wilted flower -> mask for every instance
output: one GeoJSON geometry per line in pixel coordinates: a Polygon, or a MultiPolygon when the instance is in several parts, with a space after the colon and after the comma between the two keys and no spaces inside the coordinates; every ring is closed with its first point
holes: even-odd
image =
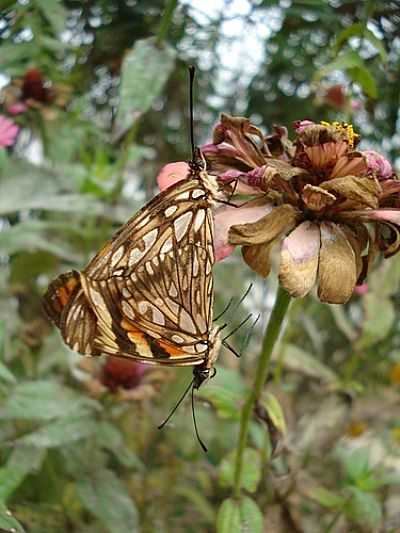
{"type": "Polygon", "coordinates": [[[326,89],[324,96],[324,101],[328,104],[338,109],[341,109],[345,107],[347,103],[347,98],[345,88],[342,84],[335,84],[326,89]]]}
{"type": "Polygon", "coordinates": [[[0,147],[4,147],[11,146],[15,143],[15,140],[19,131],[19,127],[15,123],[4,116],[0,115],[0,147]]]}
{"type": "MultiPolygon", "coordinates": [[[[265,137],[247,118],[223,116],[214,131],[213,144],[206,145],[203,149],[210,173],[216,175],[222,183],[231,184],[236,180],[258,197],[254,205],[259,209],[263,202],[264,215],[250,223],[241,219],[242,210],[247,209],[246,218],[250,217],[251,204],[235,209],[234,217],[230,212],[230,225],[226,234],[218,236],[218,241],[233,245],[241,245],[246,262],[259,274],[266,276],[270,270],[270,252],[273,244],[281,244],[280,282],[291,295],[299,297],[306,295],[316,283],[321,301],[332,303],[344,303],[350,298],[356,285],[362,283],[375,256],[379,250],[387,257],[397,252],[400,247],[400,211],[398,204],[400,181],[389,178],[389,164],[379,153],[373,156],[355,150],[360,138],[349,124],[303,121],[295,123],[295,139],[291,143],[284,128],[275,128],[275,135],[265,137]]],[[[216,224],[216,234],[221,232],[216,224]]]]}
{"type": "Polygon", "coordinates": [[[124,358],[110,356],[103,360],[87,359],[80,359],[78,365],[79,369],[84,371],[83,376],[83,383],[90,394],[96,397],[100,397],[108,392],[114,395],[118,400],[125,401],[140,401],[151,397],[157,394],[160,384],[166,381],[168,377],[163,370],[153,368],[136,361],[124,358]]]}
{"type": "Polygon", "coordinates": [[[70,96],[71,88],[67,85],[58,83],[54,84],[47,80],[39,69],[35,68],[29,68],[22,77],[12,79],[10,83],[2,89],[1,96],[4,106],[8,113],[14,115],[22,113],[31,109],[38,110],[46,120],[54,119],[57,114],[56,108],[65,106],[70,96]]]}

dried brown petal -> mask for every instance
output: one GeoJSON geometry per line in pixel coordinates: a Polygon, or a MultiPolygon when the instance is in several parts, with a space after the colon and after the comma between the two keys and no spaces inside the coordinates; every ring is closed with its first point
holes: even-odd
{"type": "Polygon", "coordinates": [[[349,154],[338,159],[330,174],[331,178],[336,178],[343,177],[351,175],[366,175],[368,170],[368,166],[365,158],[358,152],[354,152],[349,154]]]}
{"type": "Polygon", "coordinates": [[[320,223],[321,240],[320,257],[318,275],[319,286],[318,293],[320,300],[323,302],[335,304],[342,304],[348,301],[352,294],[357,281],[356,262],[355,253],[353,249],[340,226],[331,222],[324,222],[320,223]]]}
{"type": "Polygon", "coordinates": [[[331,165],[335,164],[338,159],[346,152],[347,148],[347,143],[343,142],[335,143],[337,142],[328,142],[323,144],[318,144],[314,146],[305,147],[304,150],[308,157],[311,164],[313,168],[318,169],[323,169],[331,165]]]}
{"type": "Polygon", "coordinates": [[[314,186],[310,184],[306,184],[302,192],[302,199],[308,209],[315,211],[319,211],[331,205],[336,201],[336,197],[332,194],[318,186],[314,186]]]}
{"type": "Polygon", "coordinates": [[[336,178],[323,182],[320,187],[337,195],[341,195],[345,199],[355,203],[357,207],[363,206],[375,209],[378,207],[379,203],[378,199],[381,192],[381,187],[379,183],[375,178],[351,176],[344,177],[336,178]]]}
{"type": "Polygon", "coordinates": [[[289,204],[284,204],[273,209],[272,212],[259,219],[258,221],[251,223],[232,226],[229,231],[228,240],[230,244],[239,245],[247,245],[266,244],[270,243],[283,234],[288,232],[295,227],[300,218],[300,213],[296,208],[289,204]]]}
{"type": "Polygon", "coordinates": [[[261,276],[266,278],[269,274],[271,269],[270,257],[270,253],[273,243],[269,244],[262,244],[242,247],[242,254],[245,261],[251,269],[261,276]]]}
{"type": "Polygon", "coordinates": [[[320,241],[320,231],[318,225],[309,221],[305,221],[296,228],[289,236],[285,238],[282,245],[279,278],[282,285],[293,297],[303,297],[310,291],[316,280],[318,268],[320,241]]]}
{"type": "Polygon", "coordinates": [[[355,253],[356,264],[357,278],[357,283],[359,283],[359,278],[361,274],[363,269],[363,265],[362,254],[366,247],[368,243],[368,232],[365,226],[360,224],[351,227],[347,225],[341,225],[341,227],[353,249],[355,253]]]}

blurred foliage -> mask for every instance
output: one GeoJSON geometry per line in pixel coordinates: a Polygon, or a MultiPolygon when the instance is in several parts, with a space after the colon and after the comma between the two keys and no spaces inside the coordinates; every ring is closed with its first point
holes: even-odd
{"type": "MultiPolygon", "coordinates": [[[[198,66],[195,100],[195,131],[200,143],[207,140],[220,111],[245,115],[267,129],[299,119],[351,120],[363,137],[363,147],[377,147],[395,160],[399,147],[400,5],[399,1],[310,0],[221,0],[210,3],[196,1],[76,0],[2,0],[0,22],[1,113],[21,126],[16,145],[0,149],[0,440],[0,528],[37,533],[74,532],[242,532],[394,532],[400,530],[400,419],[398,414],[400,378],[400,330],[396,318],[400,308],[400,259],[377,265],[365,295],[355,295],[347,306],[322,306],[311,296],[292,305],[288,327],[270,373],[269,391],[252,422],[250,446],[247,450],[243,486],[248,495],[239,502],[231,498],[233,452],[237,438],[238,412],[253,371],[274,288],[274,280],[255,280],[252,294],[227,319],[235,324],[248,309],[262,317],[241,360],[221,353],[217,376],[198,393],[197,420],[210,452],[204,455],[194,438],[190,410],[181,409],[163,433],[156,429],[188,382],[190,371],[179,369],[151,369],[129,390],[104,392],[102,361],[88,362],[69,351],[41,314],[41,296],[50,280],[62,271],[81,268],[121,223],[156,192],[155,175],[165,162],[188,158],[187,64],[198,66]],[[14,115],[14,104],[24,104],[24,111],[14,115]]],[[[252,276],[236,256],[215,268],[218,313],[232,296],[239,298],[252,276]]],[[[234,342],[239,347],[243,340],[239,334],[234,342]]]]}

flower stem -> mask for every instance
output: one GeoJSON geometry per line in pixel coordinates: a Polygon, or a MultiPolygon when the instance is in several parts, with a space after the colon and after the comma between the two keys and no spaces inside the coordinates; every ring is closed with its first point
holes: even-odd
{"type": "Polygon", "coordinates": [[[271,356],[275,345],[281,331],[283,319],[291,301],[290,295],[283,289],[279,287],[274,305],[265,333],[263,341],[262,348],[257,367],[253,385],[245,402],[241,411],[240,430],[236,456],[234,483],[234,496],[239,498],[241,490],[242,473],[243,465],[243,456],[247,443],[249,427],[254,408],[260,396],[266,380],[268,373],[271,356]]]}
{"type": "Polygon", "coordinates": [[[158,29],[157,38],[157,44],[161,44],[166,38],[170,27],[172,22],[173,15],[178,3],[178,0],[168,0],[167,4],[165,9],[158,29]]]}

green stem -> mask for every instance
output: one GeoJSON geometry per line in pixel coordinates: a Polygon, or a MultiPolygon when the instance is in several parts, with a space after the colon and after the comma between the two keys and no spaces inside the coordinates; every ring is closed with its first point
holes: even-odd
{"type": "Polygon", "coordinates": [[[172,22],[173,15],[175,10],[177,6],[178,0],[168,0],[167,4],[160,23],[157,34],[157,39],[156,41],[158,45],[161,45],[165,40],[172,22]]]}
{"type": "Polygon", "coordinates": [[[282,328],[282,323],[291,300],[290,295],[279,286],[277,293],[276,299],[264,336],[261,352],[256,370],[256,373],[253,385],[246,400],[241,412],[240,429],[235,465],[234,488],[234,496],[239,498],[241,489],[243,462],[243,455],[247,444],[250,421],[252,417],[254,408],[262,392],[268,373],[270,361],[273,350],[282,328]]]}

